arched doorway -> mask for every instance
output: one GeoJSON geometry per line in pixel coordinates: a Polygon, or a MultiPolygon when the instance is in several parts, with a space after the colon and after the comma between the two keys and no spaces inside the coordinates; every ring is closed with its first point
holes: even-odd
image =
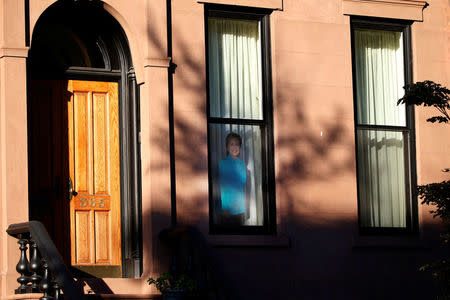
{"type": "Polygon", "coordinates": [[[30,220],[39,220],[43,222],[68,265],[72,265],[79,276],[115,277],[139,277],[142,269],[142,256],[139,145],[139,111],[138,90],[127,39],[123,30],[117,21],[103,9],[102,1],[75,1],[61,0],[52,5],[40,17],[34,29],[27,67],[28,93],[29,210],[30,220]]]}

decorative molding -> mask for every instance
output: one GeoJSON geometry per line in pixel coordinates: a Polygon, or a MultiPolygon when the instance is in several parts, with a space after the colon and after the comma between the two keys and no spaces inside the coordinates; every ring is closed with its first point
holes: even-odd
{"type": "Polygon", "coordinates": [[[425,1],[413,0],[343,0],[343,2],[361,2],[378,3],[387,4],[398,5],[405,6],[403,5],[410,6],[417,6],[422,8],[423,7],[427,5],[427,2],[425,1]]]}
{"type": "Polygon", "coordinates": [[[253,7],[269,9],[276,10],[283,10],[283,0],[257,0],[259,1],[251,0],[199,0],[196,2],[203,4],[214,4],[233,5],[240,6],[253,7]]]}
{"type": "Polygon", "coordinates": [[[168,68],[170,67],[171,59],[170,57],[166,58],[146,58],[145,61],[144,67],[153,67],[168,68]]]}
{"type": "Polygon", "coordinates": [[[15,48],[9,47],[3,47],[1,48],[0,49],[0,58],[7,57],[27,58],[28,57],[28,53],[29,47],[13,47],[15,48]]]}
{"type": "Polygon", "coordinates": [[[423,11],[428,5],[427,1],[409,0],[342,0],[343,14],[346,15],[351,15],[375,17],[402,19],[416,21],[423,21],[423,11]]]}

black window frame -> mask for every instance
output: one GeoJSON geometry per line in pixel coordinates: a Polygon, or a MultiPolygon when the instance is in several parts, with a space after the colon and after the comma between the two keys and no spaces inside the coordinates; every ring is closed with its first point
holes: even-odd
{"type": "Polygon", "coordinates": [[[358,124],[357,115],[356,67],[355,60],[355,56],[354,29],[366,29],[403,32],[404,75],[405,85],[411,83],[413,79],[412,59],[411,28],[413,21],[392,19],[365,17],[351,17],[350,21],[351,33],[352,69],[353,91],[355,143],[356,174],[358,207],[358,226],[360,235],[383,235],[387,234],[391,235],[418,234],[418,216],[417,185],[416,164],[414,107],[410,105],[405,106],[406,120],[406,126],[374,125],[358,124]],[[406,138],[404,153],[405,160],[406,198],[406,228],[386,227],[364,227],[361,225],[360,192],[358,161],[358,154],[357,143],[359,130],[373,130],[402,132],[406,138]]]}
{"type": "Polygon", "coordinates": [[[209,205],[209,234],[236,235],[276,235],[276,227],[274,161],[273,118],[273,95],[272,88],[270,22],[269,17],[272,11],[267,9],[220,5],[213,5],[205,4],[204,14],[205,34],[206,82],[207,101],[206,105],[207,123],[208,165],[209,205]],[[208,26],[208,17],[217,17],[222,18],[256,20],[260,21],[261,35],[261,54],[262,78],[263,100],[263,120],[251,119],[225,118],[210,117],[209,69],[208,26]],[[215,206],[213,194],[213,176],[211,168],[211,147],[210,124],[256,125],[261,128],[262,181],[263,197],[263,226],[242,226],[233,228],[220,226],[214,223],[215,206]]]}

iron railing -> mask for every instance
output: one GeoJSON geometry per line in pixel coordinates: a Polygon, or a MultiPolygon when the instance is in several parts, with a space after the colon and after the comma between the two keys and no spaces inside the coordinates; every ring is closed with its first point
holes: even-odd
{"type": "Polygon", "coordinates": [[[48,300],[53,299],[58,300],[63,298],[69,300],[78,300],[85,299],[83,292],[77,286],[72,276],[42,223],[35,221],[12,224],[8,227],[7,232],[9,235],[18,239],[20,253],[20,257],[15,269],[20,275],[17,280],[20,285],[15,293],[44,293],[40,300],[48,300]],[[64,297],[61,297],[61,290],[63,291],[64,297]]]}

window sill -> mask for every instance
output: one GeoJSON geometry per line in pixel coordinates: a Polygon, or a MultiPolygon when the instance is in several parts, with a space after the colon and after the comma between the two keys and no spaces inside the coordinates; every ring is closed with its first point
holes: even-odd
{"type": "Polygon", "coordinates": [[[208,235],[207,238],[212,247],[256,247],[279,248],[290,248],[290,241],[289,237],[281,235],[279,236],[239,235],[208,235]]]}
{"type": "Polygon", "coordinates": [[[420,237],[416,236],[358,236],[353,238],[353,242],[352,247],[354,249],[404,249],[427,250],[431,249],[430,243],[421,239],[420,237]]]}

